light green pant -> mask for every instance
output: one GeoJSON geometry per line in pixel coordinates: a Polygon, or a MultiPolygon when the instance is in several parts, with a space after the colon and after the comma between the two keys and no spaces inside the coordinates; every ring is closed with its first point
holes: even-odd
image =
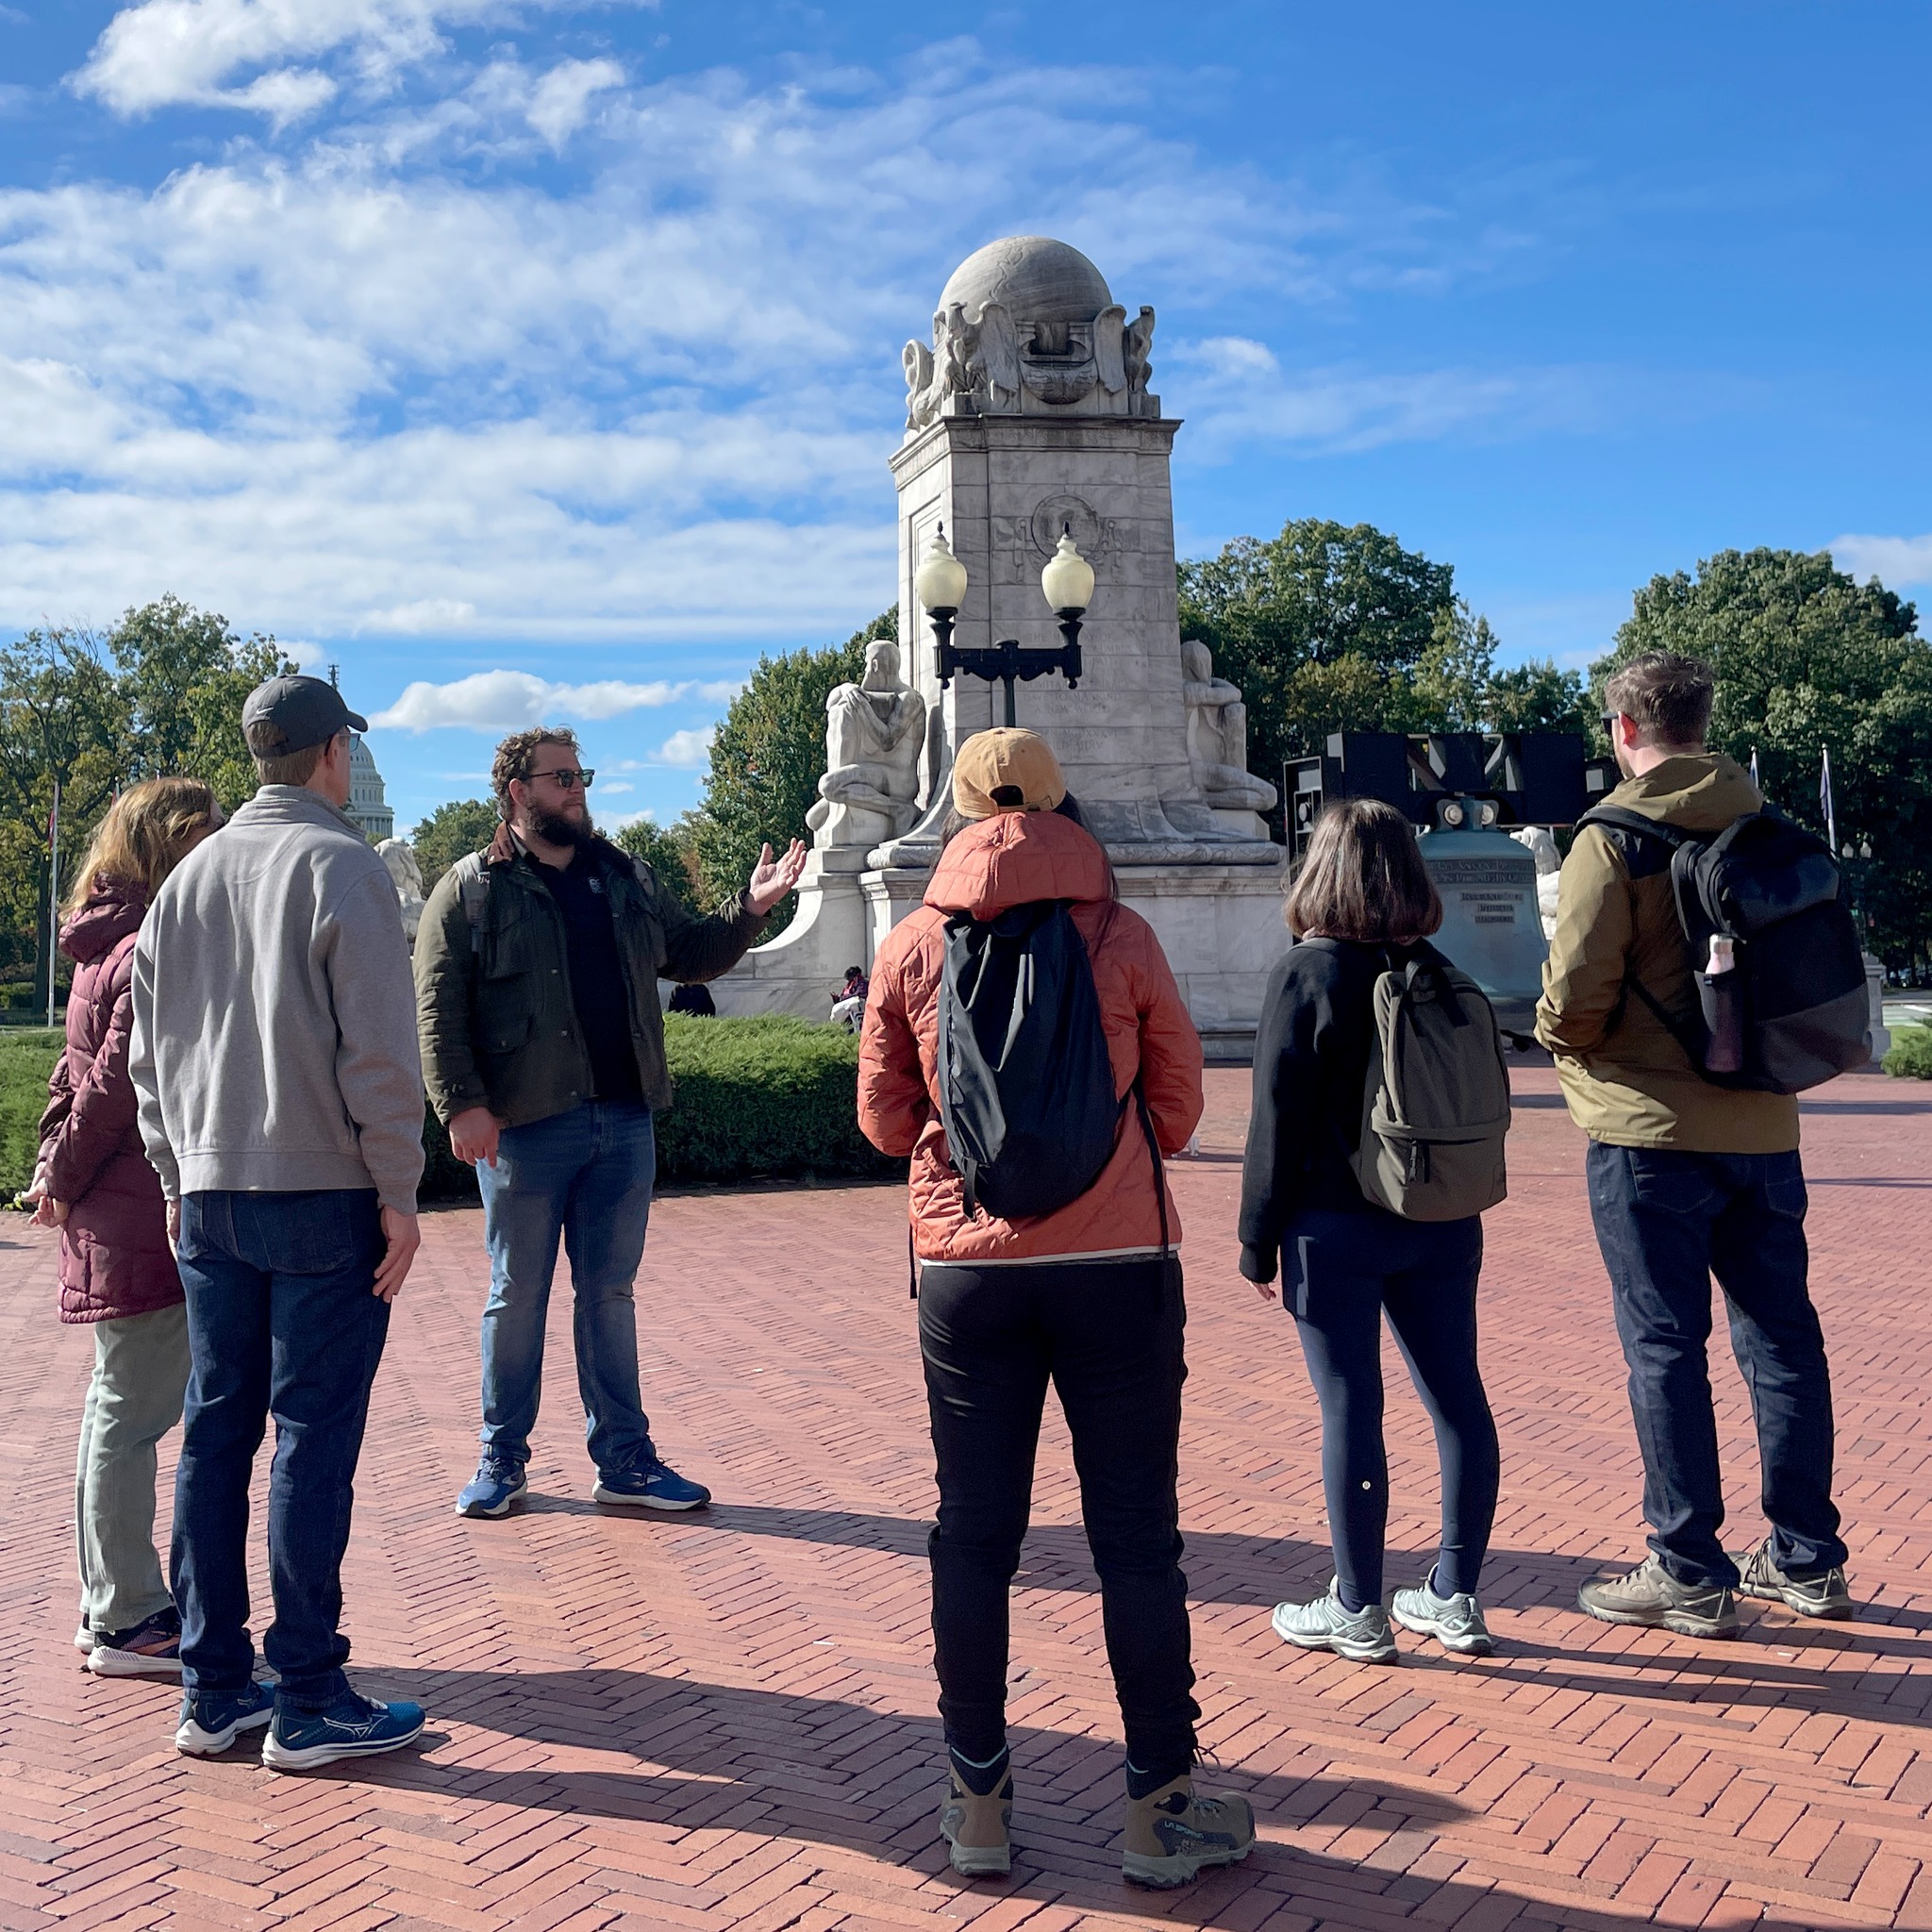
{"type": "Polygon", "coordinates": [[[146,1314],[94,1323],[95,1364],[83,1409],[76,1473],[75,1512],[82,1617],[96,1631],[124,1631],[172,1605],[154,1541],[158,1441],[180,1420],[191,1362],[186,1307],[179,1304],[146,1314]]]}

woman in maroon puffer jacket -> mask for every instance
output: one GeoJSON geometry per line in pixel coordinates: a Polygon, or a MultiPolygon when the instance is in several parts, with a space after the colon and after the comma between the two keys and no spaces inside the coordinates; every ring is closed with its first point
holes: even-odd
{"type": "Polygon", "coordinates": [[[98,1674],[179,1677],[179,1621],[153,1541],[158,1441],[180,1418],[190,1362],[184,1297],[167,1234],[163,1191],[142,1149],[128,1064],[132,1023],[131,977],[136,936],[147,907],[170,870],[222,820],[212,791],[200,781],[173,777],[149,780],[124,791],[103,818],[69,896],[59,945],[76,963],[66,1012],[66,1046],[51,1078],[34,1184],[37,1223],[60,1226],[60,1320],[94,1325],[95,1363],[81,1423],[76,1482],[76,1535],[82,1591],[79,1646],[98,1674]]]}

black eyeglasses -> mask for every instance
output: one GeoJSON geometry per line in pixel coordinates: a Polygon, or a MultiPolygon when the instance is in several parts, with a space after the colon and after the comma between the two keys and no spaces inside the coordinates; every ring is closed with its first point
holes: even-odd
{"type": "Polygon", "coordinates": [[[528,774],[528,779],[550,778],[565,791],[573,790],[580,785],[587,789],[593,783],[595,773],[593,768],[559,768],[544,772],[534,772],[528,774]]]}

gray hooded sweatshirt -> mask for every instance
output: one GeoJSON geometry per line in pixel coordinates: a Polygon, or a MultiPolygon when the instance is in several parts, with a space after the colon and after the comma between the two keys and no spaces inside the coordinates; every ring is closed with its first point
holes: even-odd
{"type": "Polygon", "coordinates": [[[411,971],[395,892],[387,869],[352,821],[307,787],[266,786],[183,860],[163,885],[142,927],[134,958],[131,1071],[144,1147],[170,1201],[194,1191],[377,1191],[382,1205],[413,1214],[423,1166],[424,1105],[411,971]]]}

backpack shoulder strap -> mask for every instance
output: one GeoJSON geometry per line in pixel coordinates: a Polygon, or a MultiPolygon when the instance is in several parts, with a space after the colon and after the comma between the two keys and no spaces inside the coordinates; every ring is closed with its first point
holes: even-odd
{"type": "Polygon", "coordinates": [[[470,933],[471,952],[473,957],[480,954],[482,930],[490,891],[490,875],[486,855],[479,852],[466,856],[456,867],[458,893],[470,933]]]}

